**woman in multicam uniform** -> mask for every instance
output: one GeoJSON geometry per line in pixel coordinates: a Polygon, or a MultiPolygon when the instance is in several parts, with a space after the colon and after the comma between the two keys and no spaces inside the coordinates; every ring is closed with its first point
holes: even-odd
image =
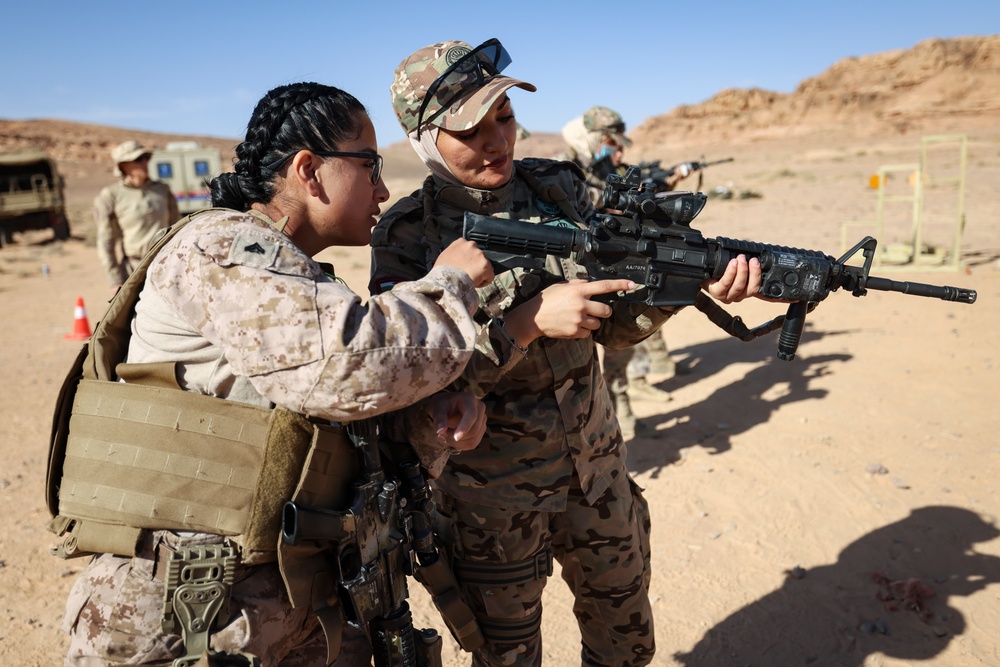
{"type": "MultiPolygon", "coordinates": [[[[417,405],[400,415],[440,432],[446,445],[457,450],[475,447],[485,430],[482,402],[467,393],[436,393],[454,380],[470,358],[475,336],[476,287],[492,279],[491,266],[471,242],[460,241],[444,251],[426,277],[389,294],[372,297],[367,305],[312,256],[328,247],[366,245],[380,207],[390,195],[382,180],[375,131],[364,107],[351,94],[312,82],[275,87],[259,101],[249,123],[246,138],[236,149],[235,172],[221,175],[212,183],[214,208],[200,213],[163,247],[150,265],[132,323],[127,362],[177,362],[177,381],[184,390],[264,407],[278,405],[313,418],[345,423],[417,405]]],[[[220,543],[222,536],[151,530],[137,558],[99,554],[81,575],[69,597],[64,625],[71,637],[65,665],[169,664],[182,654],[181,637],[160,630],[164,606],[163,556],[178,545],[220,543]]],[[[210,638],[210,649],[229,654],[253,654],[266,666],[325,666],[327,646],[317,619],[309,608],[292,608],[276,563],[239,567],[231,598],[229,618],[219,618],[210,638]]],[[[365,636],[347,626],[337,665],[369,665],[372,651],[365,636]]]]}
{"type": "MultiPolygon", "coordinates": [[[[474,665],[538,665],[541,661],[541,595],[555,557],[575,598],[574,609],[583,638],[582,661],[585,665],[643,665],[651,661],[655,647],[649,598],[649,518],[646,503],[625,468],[626,451],[596,356],[596,342],[615,347],[633,345],[653,334],[676,310],[606,304],[590,299],[598,294],[635,288],[626,280],[587,282],[580,266],[549,258],[547,269],[557,280],[517,268],[502,273],[480,290],[479,333],[476,352],[458,384],[484,398],[488,416],[487,434],[478,448],[453,455],[437,481],[439,533],[449,544],[454,572],[486,638],[486,645],[473,656],[474,665]]],[[[534,86],[499,74],[510,58],[496,39],[474,48],[461,41],[442,42],[417,50],[398,66],[391,89],[395,111],[414,148],[431,172],[421,190],[395,204],[374,229],[371,292],[377,295],[423,277],[450,242],[460,237],[465,211],[544,224],[581,226],[594,212],[581,171],[569,163],[535,159],[513,160],[517,124],[507,93],[513,86],[534,92],[534,86]]],[[[714,297],[729,303],[757,292],[760,268],[742,258],[732,262],[721,280],[705,286],[714,297]]]]}

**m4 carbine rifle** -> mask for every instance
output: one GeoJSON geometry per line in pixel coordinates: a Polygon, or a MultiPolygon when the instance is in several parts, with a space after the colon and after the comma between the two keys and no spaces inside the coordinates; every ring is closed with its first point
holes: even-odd
{"type": "Polygon", "coordinates": [[[302,506],[290,501],[283,506],[282,539],[291,546],[306,543],[326,545],[340,575],[335,589],[349,624],[365,629],[372,643],[374,667],[441,667],[441,637],[434,629],[414,629],[408,602],[407,575],[413,576],[424,585],[456,640],[467,652],[477,649],[484,641],[470,608],[461,600],[454,576],[435,544],[431,523],[431,493],[425,477],[409,446],[380,441],[376,419],[366,419],[346,425],[358,459],[359,476],[348,507],[338,510],[302,506]],[[383,457],[380,443],[391,449],[393,457],[383,457]]]}
{"type": "Polygon", "coordinates": [[[463,237],[476,242],[494,262],[507,269],[516,266],[540,269],[547,254],[572,259],[585,268],[591,280],[629,279],[641,286],[632,293],[605,295],[605,300],[636,302],[658,307],[694,305],[730,335],[747,342],[781,327],[777,356],[784,360],[793,360],[808,313],[832,292],[842,287],[860,298],[869,289],[898,292],[972,304],[977,299],[975,290],[890,280],[869,275],[877,240],[867,236],[838,260],[821,252],[718,237],[710,240],[689,225],[705,205],[706,195],[680,191],[657,194],[641,182],[638,168],[632,166],[624,176],[608,175],[602,209],[619,212],[595,214],[586,230],[465,214],[463,237]],[[741,254],[759,260],[762,272],[761,295],[790,303],[786,314],[750,330],[739,317],[731,316],[700,289],[703,280],[722,277],[729,261],[741,254]],[[862,267],[846,264],[860,250],[865,255],[862,267]]]}

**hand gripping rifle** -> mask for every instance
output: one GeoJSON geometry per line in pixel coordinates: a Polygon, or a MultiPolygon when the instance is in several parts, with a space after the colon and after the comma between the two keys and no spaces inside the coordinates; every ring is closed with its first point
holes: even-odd
{"type": "Polygon", "coordinates": [[[350,504],[345,510],[305,507],[287,501],[282,516],[282,539],[291,546],[307,542],[328,545],[334,572],[339,575],[336,590],[348,623],[365,629],[372,642],[375,667],[441,667],[441,637],[434,629],[414,630],[408,602],[406,575],[414,576],[426,587],[460,646],[472,652],[484,641],[470,609],[461,601],[453,574],[437,551],[431,528],[431,501],[427,482],[410,448],[396,444],[392,461],[382,457],[376,423],[372,419],[349,423],[347,429],[359,460],[359,474],[350,504]]]}
{"type": "Polygon", "coordinates": [[[972,304],[977,299],[975,290],[890,280],[869,275],[877,240],[868,236],[837,260],[820,252],[725,238],[708,239],[689,225],[705,205],[704,193],[672,192],[657,194],[639,181],[639,169],[633,166],[622,176],[608,176],[602,208],[620,212],[594,215],[587,230],[561,227],[465,214],[463,237],[476,242],[494,262],[506,269],[516,266],[540,269],[546,255],[570,258],[583,266],[591,279],[630,279],[641,287],[629,294],[605,295],[605,300],[644,303],[652,307],[694,305],[730,335],[747,342],[781,327],[777,356],[783,360],[793,360],[808,313],[832,292],[842,287],[860,298],[869,289],[898,292],[972,304]],[[732,317],[699,288],[703,280],[721,277],[729,261],[740,254],[758,258],[763,273],[761,295],[790,302],[787,313],[753,329],[748,329],[739,317],[732,317]],[[864,252],[864,266],[847,265],[847,261],[859,251],[864,252]]]}

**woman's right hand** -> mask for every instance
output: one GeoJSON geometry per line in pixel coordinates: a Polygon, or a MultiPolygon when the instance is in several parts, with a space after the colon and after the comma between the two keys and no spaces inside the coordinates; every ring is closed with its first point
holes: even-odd
{"type": "Polygon", "coordinates": [[[475,242],[460,238],[453,242],[441,252],[433,266],[450,266],[464,271],[470,276],[476,287],[481,287],[492,281],[494,277],[494,273],[491,263],[475,242]]]}
{"type": "Polygon", "coordinates": [[[612,313],[611,306],[590,298],[606,293],[635,290],[636,285],[633,281],[622,279],[593,281],[575,280],[550,286],[532,299],[505,313],[505,330],[523,348],[539,337],[571,339],[588,337],[599,327],[602,319],[609,317],[612,313]]]}

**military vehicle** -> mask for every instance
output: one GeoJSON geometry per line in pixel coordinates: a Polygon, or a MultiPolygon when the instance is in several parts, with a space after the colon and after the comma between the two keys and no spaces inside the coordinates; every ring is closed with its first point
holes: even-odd
{"type": "Polygon", "coordinates": [[[221,153],[217,149],[200,146],[196,141],[169,142],[165,149],[154,149],[149,164],[150,178],[167,183],[175,195],[180,213],[186,214],[211,206],[211,197],[209,182],[221,172],[221,153]]]}
{"type": "Polygon", "coordinates": [[[33,150],[0,153],[0,244],[12,243],[14,232],[52,228],[55,239],[64,240],[70,236],[69,224],[65,212],[64,185],[63,178],[58,172],[55,161],[45,152],[33,150]]]}

